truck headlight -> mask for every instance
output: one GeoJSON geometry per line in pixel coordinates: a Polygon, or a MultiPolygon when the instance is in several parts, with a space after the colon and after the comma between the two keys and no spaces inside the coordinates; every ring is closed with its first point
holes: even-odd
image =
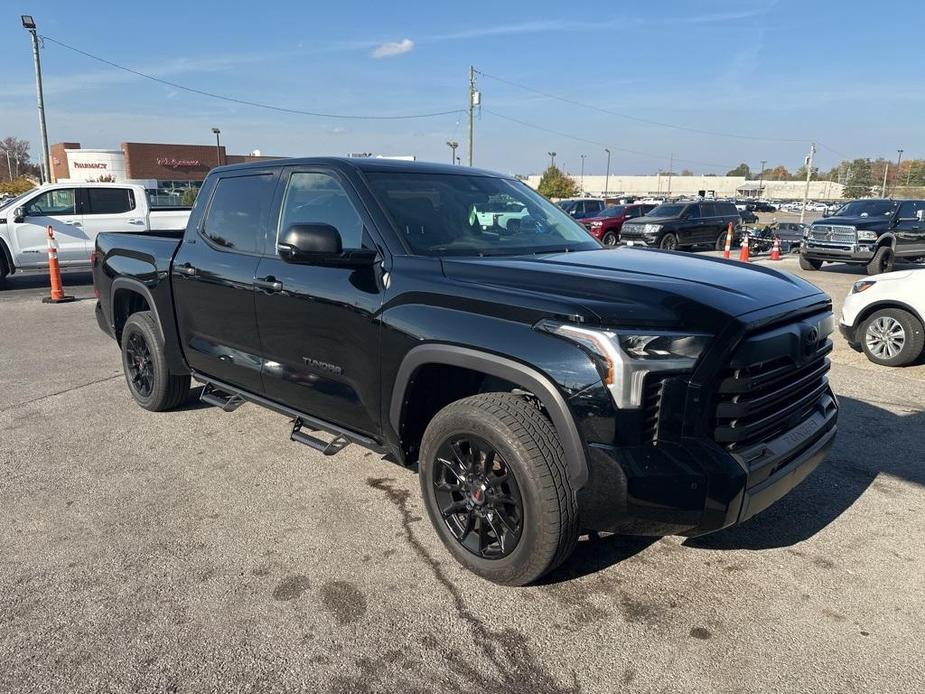
{"type": "Polygon", "coordinates": [[[599,363],[602,380],[610,392],[615,405],[621,409],[634,409],[642,406],[645,376],[652,372],[688,372],[692,370],[697,360],[712,339],[710,335],[627,329],[594,329],[543,319],[534,327],[574,342],[592,354],[599,363]]]}
{"type": "Polygon", "coordinates": [[[646,234],[654,234],[659,232],[662,228],[662,224],[654,224],[648,223],[644,225],[643,232],[646,234]]]}
{"type": "Polygon", "coordinates": [[[859,230],[856,232],[858,241],[876,241],[878,237],[877,233],[875,231],[865,230],[859,230]]]}

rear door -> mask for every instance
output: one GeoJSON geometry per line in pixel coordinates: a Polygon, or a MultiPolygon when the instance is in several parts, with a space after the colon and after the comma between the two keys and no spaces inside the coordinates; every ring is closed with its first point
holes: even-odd
{"type": "Polygon", "coordinates": [[[721,217],[718,216],[718,204],[711,202],[704,202],[699,205],[701,212],[701,216],[700,223],[697,228],[696,241],[694,243],[714,245],[716,241],[722,221],[721,217]]]}
{"type": "Polygon", "coordinates": [[[925,255],[925,222],[919,220],[918,215],[919,210],[925,210],[925,201],[915,200],[901,202],[897,215],[897,221],[894,230],[897,242],[896,249],[898,255],[907,256],[914,256],[925,255]]]}
{"type": "Polygon", "coordinates": [[[146,221],[144,215],[144,202],[136,200],[132,187],[95,186],[81,189],[78,194],[83,196],[83,226],[87,241],[86,253],[88,258],[99,233],[111,232],[145,231],[146,221]]]}
{"type": "Polygon", "coordinates": [[[247,170],[225,172],[215,183],[203,218],[195,229],[188,229],[172,263],[172,285],[181,344],[189,365],[200,373],[257,394],[263,393],[261,349],[255,311],[255,274],[264,242],[265,230],[277,180],[276,170],[247,170]]]}
{"type": "Polygon", "coordinates": [[[58,259],[62,266],[88,263],[87,238],[82,227],[82,217],[79,208],[76,188],[55,188],[39,194],[23,205],[24,215],[23,220],[17,223],[11,214],[8,220],[12,245],[11,252],[17,267],[46,267],[48,262],[47,249],[48,245],[47,226],[53,227],[58,249],[58,259]]]}

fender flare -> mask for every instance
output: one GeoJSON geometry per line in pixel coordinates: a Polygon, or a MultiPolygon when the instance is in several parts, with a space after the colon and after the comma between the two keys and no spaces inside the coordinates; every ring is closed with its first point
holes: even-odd
{"type": "Polygon", "coordinates": [[[426,364],[441,364],[461,367],[485,373],[511,382],[534,394],[544,405],[558,434],[566,456],[567,475],[572,487],[576,491],[585,485],[589,476],[588,466],[583,443],[565,399],[551,380],[540,372],[520,362],[491,353],[448,344],[433,343],[416,346],[404,358],[397,373],[390,403],[389,419],[394,432],[399,432],[405,405],[405,393],[416,371],[426,364]]]}
{"type": "Polygon", "coordinates": [[[155,318],[160,338],[165,342],[165,337],[163,328],[155,300],[149,288],[136,279],[124,277],[118,277],[112,283],[110,291],[110,300],[109,315],[111,326],[115,336],[115,309],[116,297],[120,289],[125,289],[140,294],[146,301],[155,318]]]}
{"type": "Polygon", "coordinates": [[[885,246],[889,246],[895,253],[896,247],[896,239],[895,235],[892,231],[888,231],[883,234],[877,238],[876,247],[879,248],[885,246]]]}

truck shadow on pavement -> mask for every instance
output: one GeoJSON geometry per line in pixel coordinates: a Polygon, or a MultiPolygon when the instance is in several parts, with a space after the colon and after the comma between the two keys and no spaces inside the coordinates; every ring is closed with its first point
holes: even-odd
{"type": "MultiPolygon", "coordinates": [[[[808,478],[788,495],[766,510],[743,524],[712,534],[684,541],[686,547],[718,550],[767,549],[792,546],[811,537],[833,522],[871,487],[891,496],[902,493],[888,480],[878,479],[881,473],[909,482],[925,486],[925,455],[922,450],[921,436],[925,428],[925,411],[909,411],[897,414],[869,403],[840,396],[839,431],[835,444],[828,456],[808,478]]],[[[902,406],[893,404],[896,409],[906,409],[902,406]]]]}

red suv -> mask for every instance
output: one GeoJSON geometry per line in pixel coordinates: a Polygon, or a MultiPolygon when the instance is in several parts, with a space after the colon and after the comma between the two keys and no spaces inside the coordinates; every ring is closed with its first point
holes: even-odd
{"type": "Polygon", "coordinates": [[[596,216],[580,220],[581,224],[588,230],[590,234],[608,246],[615,246],[619,242],[620,234],[623,224],[627,220],[643,216],[656,207],[654,204],[624,204],[607,207],[596,216]]]}

